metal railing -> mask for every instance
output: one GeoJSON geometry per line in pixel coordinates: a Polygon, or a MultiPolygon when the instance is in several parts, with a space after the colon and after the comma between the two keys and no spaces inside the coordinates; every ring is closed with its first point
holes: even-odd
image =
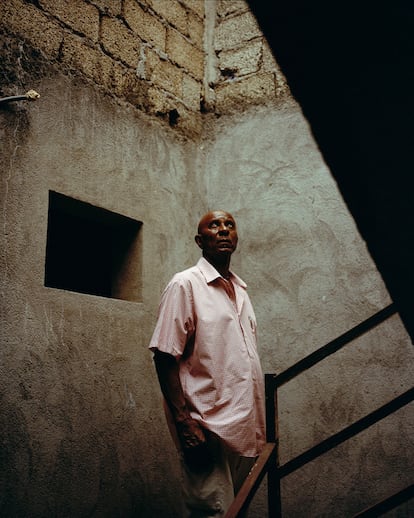
{"type": "MultiPolygon", "coordinates": [[[[266,404],[267,443],[236,497],[227,513],[225,518],[236,518],[242,515],[248,507],[265,475],[268,475],[268,500],[269,518],[281,518],[282,514],[281,489],[281,479],[330,450],[376,423],[414,400],[414,388],[410,389],[386,404],[337,433],[333,435],[282,465],[279,463],[278,388],[332,354],[336,352],[355,339],[378,325],[398,312],[393,303],[385,308],[355,327],[314,352],[279,375],[265,374],[266,404]]],[[[414,493],[414,484],[413,484],[370,508],[359,513],[354,517],[372,518],[380,515],[410,499],[414,493]]]]}

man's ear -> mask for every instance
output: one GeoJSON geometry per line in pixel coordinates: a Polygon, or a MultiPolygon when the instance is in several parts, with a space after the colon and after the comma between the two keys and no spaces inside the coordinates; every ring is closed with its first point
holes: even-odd
{"type": "Polygon", "coordinates": [[[198,234],[196,234],[194,239],[197,244],[201,249],[203,248],[202,245],[202,239],[200,235],[198,234]]]}

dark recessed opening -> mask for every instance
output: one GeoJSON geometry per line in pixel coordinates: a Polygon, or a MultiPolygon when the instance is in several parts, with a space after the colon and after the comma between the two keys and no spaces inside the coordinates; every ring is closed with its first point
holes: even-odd
{"type": "Polygon", "coordinates": [[[141,222],[49,190],[49,204],[45,272],[45,286],[106,297],[135,301],[141,301],[141,258],[140,235],[141,222]]]}
{"type": "Polygon", "coordinates": [[[233,79],[236,77],[238,70],[236,69],[229,68],[225,68],[220,71],[222,76],[223,77],[227,79],[233,79]]]}
{"type": "Polygon", "coordinates": [[[169,122],[170,126],[176,126],[178,123],[179,113],[176,109],[172,109],[174,110],[169,111],[168,118],[169,116],[169,122]]]}

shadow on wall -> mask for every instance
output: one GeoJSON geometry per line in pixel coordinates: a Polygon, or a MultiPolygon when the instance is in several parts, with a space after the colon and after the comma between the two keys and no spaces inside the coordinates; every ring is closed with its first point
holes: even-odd
{"type": "Polygon", "coordinates": [[[330,2],[320,0],[310,3],[303,0],[269,3],[249,1],[251,10],[255,14],[293,93],[310,124],[315,138],[349,208],[395,303],[407,330],[414,340],[414,319],[412,297],[414,291],[413,202],[411,183],[411,174],[413,167],[412,142],[412,122],[414,118],[414,76],[411,65],[414,52],[414,5],[401,0],[390,4],[349,2],[338,8],[330,2]]]}
{"type": "MultiPolygon", "coordinates": [[[[145,485],[138,470],[121,473],[116,444],[108,435],[101,437],[101,432],[68,435],[59,439],[50,427],[40,431],[41,435],[49,435],[50,443],[49,451],[44,451],[42,443],[36,444],[25,417],[16,404],[8,401],[3,397],[0,401],[2,411],[0,415],[0,428],[2,432],[2,446],[0,450],[0,515],[8,516],[117,516],[121,508],[125,516],[139,516],[147,510],[149,496],[144,498],[141,490],[145,485]],[[47,455],[54,459],[50,470],[44,470],[47,455]]],[[[27,402],[31,399],[30,391],[22,383],[19,388],[27,402]]],[[[82,415],[82,399],[74,405],[79,407],[78,412],[82,415]]]]}
{"type": "Polygon", "coordinates": [[[25,488],[27,487],[33,467],[32,456],[28,432],[24,416],[17,406],[5,400],[4,396],[1,396],[0,403],[2,411],[0,414],[0,428],[2,431],[2,445],[0,449],[0,486],[2,490],[0,494],[0,509],[9,512],[12,510],[14,515],[23,515],[25,511],[25,488]],[[20,489],[16,494],[16,488],[20,489]]]}

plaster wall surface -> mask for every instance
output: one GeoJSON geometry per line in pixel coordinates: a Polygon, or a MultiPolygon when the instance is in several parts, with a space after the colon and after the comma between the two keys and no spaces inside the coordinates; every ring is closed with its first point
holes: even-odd
{"type": "MultiPolygon", "coordinates": [[[[2,178],[2,355],[0,379],[2,396],[1,509],[9,516],[181,516],[177,459],[162,416],[160,395],[147,345],[153,328],[160,292],[173,273],[194,263],[199,254],[192,240],[196,221],[205,210],[219,206],[233,212],[239,223],[240,244],[233,261],[234,270],[247,280],[260,325],[259,341],[264,371],[277,373],[386,305],[390,299],[322,160],[298,107],[292,102],[276,109],[257,109],[218,124],[215,138],[198,145],[181,140],[145,116],[102,96],[80,80],[56,74],[39,81],[42,98],[37,104],[1,111],[1,129],[4,142],[2,178]],[[44,271],[49,189],[142,221],[143,303],[133,303],[44,287],[44,271]]],[[[412,348],[398,317],[394,318],[315,370],[284,387],[280,393],[282,462],[410,388],[413,360],[412,348]]],[[[411,482],[413,411],[408,408],[283,482],[284,508],[287,516],[301,516],[305,507],[311,516],[346,516],[411,482]]],[[[251,516],[266,517],[265,493],[262,489],[252,505],[251,516]]]]}
{"type": "Polygon", "coordinates": [[[177,462],[164,421],[160,394],[147,344],[154,324],[160,293],[174,271],[192,264],[197,247],[184,245],[194,232],[194,220],[203,212],[201,195],[191,180],[198,163],[193,145],[178,140],[145,116],[102,96],[82,82],[55,73],[36,84],[42,96],[38,103],[2,110],[0,124],[3,146],[1,165],[1,305],[0,394],[2,446],[0,456],[0,515],[5,516],[165,516],[166,508],[179,515],[177,462]],[[44,287],[44,278],[49,189],[143,222],[141,233],[143,273],[141,304],[44,287]],[[166,484],[164,477],[168,472],[170,481],[166,484]]]}
{"type": "MultiPolygon", "coordinates": [[[[390,300],[381,278],[322,158],[299,107],[291,101],[275,109],[259,108],[217,124],[214,139],[206,149],[207,204],[209,208],[221,207],[233,213],[239,224],[239,245],[233,260],[234,268],[248,284],[259,323],[259,343],[264,372],[279,373],[388,305],[390,300]]],[[[411,388],[414,357],[411,342],[398,316],[395,316],[279,390],[280,429],[280,462],[285,462],[356,421],[411,388]]],[[[282,483],[283,516],[350,516],[409,485],[413,481],[414,415],[412,404],[287,478],[282,483]]],[[[264,504],[257,498],[252,516],[265,516],[264,504]]],[[[396,512],[395,516],[411,516],[413,502],[396,512]]]]}
{"type": "MultiPolygon", "coordinates": [[[[199,255],[193,239],[197,219],[208,209],[220,207],[232,212],[239,223],[240,244],[233,261],[234,270],[247,281],[259,322],[259,342],[264,372],[279,372],[388,304],[389,296],[322,159],[298,106],[286,99],[233,116],[203,114],[203,139],[196,142],[182,139],[174,128],[83,81],[73,69],[63,76],[17,39],[17,55],[3,38],[9,82],[22,87],[28,83],[42,94],[37,103],[11,106],[0,113],[1,151],[1,271],[0,428],[3,434],[0,455],[0,513],[9,516],[101,516],[180,517],[178,463],[162,414],[161,397],[147,345],[153,328],[160,294],[171,274],[193,264],[199,255]],[[142,258],[142,302],[129,302],[44,287],[44,273],[49,189],[144,222],[141,231],[142,258]]],[[[414,361],[412,347],[398,317],[394,318],[280,391],[282,462],[410,388],[414,361]]],[[[342,447],[285,480],[282,486],[285,516],[348,516],[413,481],[413,411],[411,405],[342,447]]],[[[266,497],[262,489],[253,503],[250,517],[266,518],[266,497]]],[[[224,24],[246,19],[244,2],[234,3],[236,11],[222,13],[224,24]]],[[[226,79],[221,87],[231,103],[240,82],[226,79]]],[[[227,63],[235,57],[229,48],[221,57],[227,63]]],[[[408,505],[397,516],[410,516],[413,507],[408,505]]],[[[199,127],[200,114],[189,121],[199,127]]],[[[218,2],[222,10],[230,3],[218,2]]]]}

